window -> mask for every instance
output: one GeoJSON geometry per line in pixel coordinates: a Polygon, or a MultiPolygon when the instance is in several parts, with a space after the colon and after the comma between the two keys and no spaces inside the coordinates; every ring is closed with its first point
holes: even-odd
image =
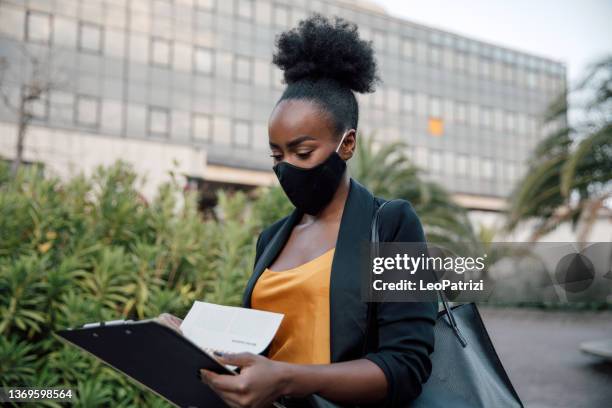
{"type": "Polygon", "coordinates": [[[401,103],[401,107],[402,111],[407,112],[413,112],[415,103],[414,98],[414,94],[410,92],[404,91],[403,93],[402,91],[401,103]]]}
{"type": "Polygon", "coordinates": [[[143,64],[147,64],[149,60],[148,52],[150,47],[148,37],[140,34],[135,33],[131,33],[129,40],[129,46],[128,55],[130,60],[134,62],[138,62],[143,64]]]}
{"type": "Polygon", "coordinates": [[[237,13],[238,17],[249,20],[252,19],[253,15],[254,1],[252,0],[237,0],[237,13]]]}
{"type": "Polygon", "coordinates": [[[121,101],[118,101],[106,99],[102,101],[101,111],[102,109],[101,118],[101,125],[103,133],[107,133],[119,135],[121,134],[123,125],[123,105],[121,101]]]}
{"type": "Polygon", "coordinates": [[[435,66],[440,66],[442,61],[442,53],[441,48],[436,46],[432,46],[430,49],[430,65],[435,66]]]}
{"type": "Polygon", "coordinates": [[[397,112],[400,108],[400,93],[398,89],[396,88],[391,88],[391,87],[387,89],[387,106],[390,112],[397,112]]]}
{"type": "Polygon", "coordinates": [[[455,155],[453,152],[446,150],[443,154],[444,158],[443,165],[443,172],[448,175],[454,175],[455,171],[454,166],[455,159],[455,155]]]}
{"type": "Polygon", "coordinates": [[[276,3],[273,7],[273,24],[278,27],[288,27],[290,23],[289,20],[289,11],[288,7],[276,3]]]}
{"type": "Polygon", "coordinates": [[[79,50],[87,52],[96,53],[101,53],[102,47],[102,34],[101,27],[94,24],[81,22],[79,25],[79,39],[78,44],[79,50]]]}
{"type": "Polygon", "coordinates": [[[470,157],[468,170],[470,178],[477,178],[481,176],[481,172],[480,167],[481,160],[480,157],[472,154],[470,157]]]}
{"type": "Polygon", "coordinates": [[[170,65],[171,57],[171,45],[170,41],[164,39],[158,38],[152,38],[151,41],[150,59],[150,63],[157,66],[167,67],[170,65]]]}
{"type": "Polygon", "coordinates": [[[456,166],[457,174],[461,176],[466,176],[468,171],[468,158],[466,155],[460,154],[457,157],[456,162],[456,166]]]}
{"type": "Polygon", "coordinates": [[[435,173],[440,173],[442,169],[442,155],[439,151],[433,150],[430,152],[429,165],[430,169],[435,173]]]}
{"type": "Polygon", "coordinates": [[[213,10],[215,7],[215,0],[194,0],[194,2],[196,9],[207,10],[213,10]]]}
{"type": "Polygon", "coordinates": [[[79,95],[76,100],[75,122],[77,125],[97,128],[99,125],[99,106],[100,104],[98,98],[95,97],[79,95]]]}
{"type": "Polygon", "coordinates": [[[232,127],[231,121],[228,118],[220,116],[215,116],[213,120],[213,134],[215,144],[221,144],[228,145],[230,144],[232,127]]]}
{"type": "Polygon", "coordinates": [[[210,116],[205,114],[197,113],[192,114],[192,138],[193,140],[210,142],[212,138],[212,121],[210,116]]]}
{"type": "Polygon", "coordinates": [[[169,0],[154,0],[153,4],[152,5],[153,14],[159,16],[167,16],[171,15],[172,11],[171,10],[171,1],[169,0]]]}
{"type": "Polygon", "coordinates": [[[418,62],[422,64],[426,64],[428,59],[428,44],[422,42],[418,42],[416,45],[416,58],[418,62]]]}
{"type": "Polygon", "coordinates": [[[50,116],[55,123],[70,124],[74,124],[75,100],[75,95],[69,92],[55,91],[51,91],[50,116]]]}
{"type": "Polygon", "coordinates": [[[460,102],[456,102],[455,105],[455,113],[456,121],[459,123],[467,123],[467,108],[465,103],[460,102]]]}
{"type": "Polygon", "coordinates": [[[126,134],[132,137],[142,137],[146,136],[147,110],[146,106],[138,104],[134,104],[128,103],[125,117],[126,121],[126,134]]]}
{"type": "Polygon", "coordinates": [[[247,147],[251,145],[251,127],[249,123],[245,121],[234,121],[233,138],[233,145],[240,147],[247,147]]]}
{"type": "Polygon", "coordinates": [[[125,35],[123,32],[112,30],[106,30],[104,43],[105,53],[110,56],[120,58],[125,58],[125,35]]]}
{"type": "Polygon", "coordinates": [[[429,112],[430,116],[438,117],[442,116],[441,104],[441,100],[439,98],[435,97],[431,97],[429,100],[429,112]]]}
{"type": "Polygon", "coordinates": [[[269,25],[271,22],[271,4],[267,3],[259,1],[260,2],[255,2],[256,11],[255,12],[256,22],[265,25],[269,25]]]}
{"type": "Polygon", "coordinates": [[[470,104],[469,107],[469,119],[470,125],[476,127],[480,126],[479,116],[480,114],[480,109],[478,105],[476,104],[470,104]]]}
{"type": "Polygon", "coordinates": [[[52,20],[51,15],[46,13],[32,11],[28,10],[26,16],[25,36],[27,41],[39,42],[47,44],[51,44],[52,20]]]}
{"type": "Polygon", "coordinates": [[[525,114],[521,113],[517,113],[516,118],[517,123],[516,124],[517,133],[521,135],[525,135],[527,132],[527,118],[525,114]]]}
{"type": "Polygon", "coordinates": [[[374,107],[380,108],[384,108],[385,106],[385,89],[381,87],[373,94],[374,102],[374,107]]]}
{"type": "Polygon", "coordinates": [[[168,109],[164,108],[156,107],[149,107],[148,116],[148,132],[150,135],[157,136],[168,137],[169,133],[169,113],[168,109]]]}
{"type": "Polygon", "coordinates": [[[451,70],[453,69],[454,53],[451,48],[444,48],[443,50],[442,63],[445,68],[451,70]]]}
{"type": "Polygon", "coordinates": [[[481,120],[482,127],[490,129],[491,127],[492,129],[493,121],[493,113],[491,109],[489,108],[483,107],[481,111],[482,122],[481,120]]]}
{"type": "Polygon", "coordinates": [[[197,47],[194,52],[194,71],[198,73],[211,75],[213,71],[214,61],[213,55],[213,51],[209,49],[205,48],[197,47]]]}
{"type": "Polygon", "coordinates": [[[415,45],[413,40],[411,39],[405,38],[402,40],[401,47],[401,55],[406,59],[413,59],[415,54],[415,45]]]}
{"type": "Polygon", "coordinates": [[[455,66],[456,70],[462,72],[466,71],[467,67],[467,55],[463,53],[459,52],[456,52],[455,57],[455,66]]]}
{"type": "Polygon", "coordinates": [[[471,54],[468,57],[468,71],[473,75],[478,75],[479,71],[479,59],[477,55],[471,54]]]}
{"type": "Polygon", "coordinates": [[[427,105],[428,98],[426,94],[420,93],[419,92],[416,96],[416,108],[417,114],[425,116],[427,113],[428,106],[427,105]]]}
{"type": "Polygon", "coordinates": [[[175,70],[185,71],[189,72],[191,70],[192,56],[192,47],[188,45],[179,43],[178,42],[173,44],[172,52],[173,66],[175,70]]]}
{"type": "Polygon", "coordinates": [[[447,122],[454,122],[455,120],[455,109],[454,102],[450,99],[442,99],[441,104],[441,109],[444,114],[444,120],[447,122]]]}
{"type": "Polygon", "coordinates": [[[504,114],[503,110],[499,109],[495,109],[493,115],[493,126],[495,130],[499,131],[503,130],[504,126],[504,114]]]}
{"type": "Polygon", "coordinates": [[[492,76],[492,72],[491,61],[487,59],[481,59],[480,68],[481,75],[486,78],[490,78],[492,76]]]}
{"type": "Polygon", "coordinates": [[[493,79],[499,81],[503,80],[503,65],[501,62],[497,61],[493,63],[493,79]]]}
{"type": "Polygon", "coordinates": [[[34,119],[44,121],[48,120],[49,114],[49,100],[48,93],[45,93],[38,98],[34,100],[30,101],[30,108],[29,110],[34,119]]]}
{"type": "Polygon", "coordinates": [[[481,164],[482,176],[485,180],[486,179],[490,180],[494,178],[494,164],[492,159],[487,158],[483,158],[481,164]]]}
{"type": "Polygon", "coordinates": [[[235,75],[235,79],[242,82],[249,83],[252,81],[252,60],[250,57],[240,56],[236,56],[235,63],[235,69],[234,71],[235,75]]]}
{"type": "Polygon", "coordinates": [[[503,80],[510,83],[514,82],[515,75],[514,74],[514,69],[511,65],[507,64],[503,64],[503,80]]]}
{"type": "Polygon", "coordinates": [[[437,117],[430,117],[428,123],[428,130],[430,135],[433,136],[442,136],[444,127],[443,126],[443,121],[441,118],[437,117]]]}
{"type": "Polygon", "coordinates": [[[376,30],[373,30],[372,36],[373,40],[373,44],[376,51],[379,52],[384,52],[386,49],[386,37],[384,32],[376,30]]]}
{"type": "Polygon", "coordinates": [[[416,147],[414,156],[416,164],[421,167],[426,167],[428,163],[428,152],[427,148],[421,146],[417,146],[419,147],[416,147]]]}
{"type": "Polygon", "coordinates": [[[270,81],[271,75],[270,65],[268,61],[262,60],[255,60],[254,65],[254,80],[256,84],[267,87],[270,85],[270,81]]]}
{"type": "Polygon", "coordinates": [[[76,21],[70,19],[54,16],[53,21],[53,41],[54,45],[58,45],[69,48],[73,49],[77,48],[78,30],[78,25],[76,21]]]}
{"type": "Polygon", "coordinates": [[[509,132],[513,132],[515,128],[516,116],[513,112],[506,112],[505,118],[504,129],[509,132]]]}

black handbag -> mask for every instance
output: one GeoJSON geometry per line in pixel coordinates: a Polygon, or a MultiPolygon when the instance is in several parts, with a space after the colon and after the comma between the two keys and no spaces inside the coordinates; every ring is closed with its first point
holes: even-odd
{"type": "MultiPolygon", "coordinates": [[[[434,330],[435,336],[434,352],[431,354],[432,372],[429,379],[423,386],[422,393],[411,403],[410,408],[435,408],[439,407],[468,408],[486,407],[505,408],[524,407],[501,363],[475,304],[469,303],[450,307],[443,292],[438,293],[444,309],[439,312],[434,330]]],[[[376,339],[376,302],[368,304],[368,323],[366,331],[366,342],[371,344],[372,338],[376,339]]],[[[391,201],[387,201],[379,207],[372,221],[371,242],[379,242],[378,230],[379,214],[383,207],[391,201]]]]}

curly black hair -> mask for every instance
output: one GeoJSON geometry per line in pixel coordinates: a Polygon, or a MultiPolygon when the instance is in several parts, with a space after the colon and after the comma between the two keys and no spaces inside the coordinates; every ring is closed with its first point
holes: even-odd
{"type": "Polygon", "coordinates": [[[371,42],[360,39],[357,26],[339,17],[334,17],[333,21],[316,13],[299,22],[298,26],[282,33],[276,39],[276,51],[273,56],[273,61],[284,73],[284,80],[287,85],[277,104],[286,99],[306,99],[318,104],[332,119],[335,133],[339,134],[348,129],[357,129],[358,119],[358,105],[354,92],[369,93],[374,91],[376,83],[380,81],[377,72],[377,66],[371,42]]]}

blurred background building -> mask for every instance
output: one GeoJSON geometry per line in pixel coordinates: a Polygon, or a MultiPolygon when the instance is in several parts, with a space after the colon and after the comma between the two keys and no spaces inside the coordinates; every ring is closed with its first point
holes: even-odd
{"type": "Polygon", "coordinates": [[[362,37],[373,41],[383,82],[374,94],[359,95],[361,132],[381,143],[400,139],[409,144],[408,155],[432,177],[453,192],[458,202],[474,210],[498,211],[525,167],[527,156],[543,134],[539,124],[543,110],[566,86],[566,66],[559,62],[417,24],[388,15],[373,3],[307,0],[0,0],[0,52],[6,66],[0,87],[18,111],[0,104],[0,155],[5,159],[13,158],[18,130],[20,94],[38,83],[52,83],[40,99],[31,102],[32,119],[28,124],[23,159],[42,163],[52,172],[66,176],[123,158],[149,176],[148,192],[173,169],[188,176],[189,182],[211,194],[219,187],[249,188],[274,182],[267,140],[267,119],[282,90],[281,72],[271,64],[275,35],[293,26],[311,12],[340,16],[358,24],[362,37]]]}

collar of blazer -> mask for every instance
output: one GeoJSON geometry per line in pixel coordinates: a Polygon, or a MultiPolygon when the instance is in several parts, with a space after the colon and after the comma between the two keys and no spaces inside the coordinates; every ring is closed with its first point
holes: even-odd
{"type": "MultiPolygon", "coordinates": [[[[360,357],[360,345],[363,341],[366,323],[367,304],[361,300],[361,251],[369,241],[372,216],[376,208],[374,195],[351,177],[349,191],[342,216],[332,266],[330,281],[330,321],[331,361],[336,362],[360,357]]],[[[300,219],[302,213],[296,208],[280,226],[267,245],[256,263],[253,273],[247,284],[243,300],[243,307],[250,307],[252,291],[258,278],[277,256],[289,237],[292,229],[300,219]]]]}

